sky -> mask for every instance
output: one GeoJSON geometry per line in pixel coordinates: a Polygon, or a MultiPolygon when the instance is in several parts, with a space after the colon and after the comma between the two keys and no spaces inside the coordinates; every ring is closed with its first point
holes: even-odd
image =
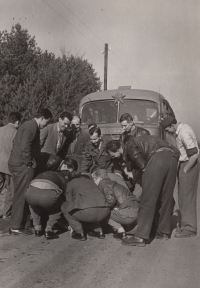
{"type": "Polygon", "coordinates": [[[63,51],[75,55],[82,56],[89,61],[102,81],[104,80],[104,53],[105,42],[109,45],[108,62],[108,89],[116,89],[120,86],[129,86],[133,89],[140,89],[151,90],[159,92],[168,100],[176,115],[177,120],[191,125],[200,140],[199,118],[200,93],[200,0],[90,0],[0,0],[0,29],[10,31],[12,26],[19,22],[27,30],[31,36],[35,36],[37,44],[43,51],[53,52],[57,56],[61,56],[63,51]]]}

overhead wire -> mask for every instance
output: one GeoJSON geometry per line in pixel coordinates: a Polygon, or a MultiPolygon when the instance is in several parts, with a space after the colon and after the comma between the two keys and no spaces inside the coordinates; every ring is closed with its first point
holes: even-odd
{"type": "MultiPolygon", "coordinates": [[[[104,44],[106,42],[102,40],[95,32],[90,29],[91,28],[87,26],[74,12],[66,6],[67,5],[62,2],[63,1],[58,0],[58,2],[60,2],[69,12],[83,24],[92,34],[104,44]]],[[[113,50],[112,52],[119,61],[123,64],[125,68],[129,70],[129,69],[125,64],[120,58],[113,50]]],[[[134,76],[137,81],[139,79],[135,76],[134,76]]],[[[118,69],[120,68],[118,67],[117,67],[118,69]]],[[[113,64],[116,66],[114,63],[113,64]]],[[[112,60],[111,61],[112,63],[112,60]]]]}
{"type": "MultiPolygon", "coordinates": [[[[101,50],[102,49],[93,42],[85,35],[70,22],[63,17],[63,16],[44,0],[42,0],[47,6],[57,14],[66,22],[71,26],[85,38],[99,50],[101,50]]],[[[91,32],[103,43],[105,42],[95,33],[80,19],[79,18],[78,16],[73,13],[73,11],[68,8],[62,1],[58,0],[66,9],[70,11],[74,16],[75,17],[91,32]]],[[[121,72],[121,70],[110,58],[110,60],[116,68],[118,68],[121,72]]],[[[115,56],[123,63],[123,62],[116,54],[115,56]]],[[[131,80],[127,77],[128,76],[123,74],[127,79],[128,80],[130,81],[131,80]]],[[[115,54],[114,51],[113,54],[115,54]]],[[[136,78],[135,75],[134,77],[136,78]]],[[[137,78],[136,80],[138,80],[137,78]]],[[[127,70],[127,67],[126,68],[127,70]]]]}

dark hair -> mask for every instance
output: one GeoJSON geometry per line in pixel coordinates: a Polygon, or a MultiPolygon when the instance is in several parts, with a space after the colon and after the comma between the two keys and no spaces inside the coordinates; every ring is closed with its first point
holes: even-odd
{"type": "Polygon", "coordinates": [[[109,152],[109,151],[113,152],[117,152],[118,149],[120,149],[121,145],[119,140],[113,140],[109,141],[106,145],[106,151],[109,152]]]}
{"type": "Polygon", "coordinates": [[[65,111],[61,113],[60,116],[60,117],[63,121],[65,117],[66,118],[71,122],[72,120],[72,116],[69,112],[65,111]]]}
{"type": "Polygon", "coordinates": [[[95,133],[97,133],[100,138],[101,134],[101,129],[98,127],[97,127],[96,123],[90,123],[88,126],[89,131],[89,135],[91,136],[95,133]]]}
{"type": "Polygon", "coordinates": [[[177,124],[177,121],[175,117],[171,116],[168,116],[163,119],[161,119],[160,123],[161,125],[164,129],[172,125],[173,124],[177,124]]]}
{"type": "Polygon", "coordinates": [[[42,109],[40,109],[42,108],[38,109],[34,116],[36,117],[34,118],[39,118],[44,117],[46,119],[51,119],[52,118],[52,114],[50,110],[46,108],[42,109]]]}
{"type": "Polygon", "coordinates": [[[129,124],[132,120],[133,122],[133,118],[129,113],[125,113],[121,115],[120,119],[120,123],[124,121],[127,121],[129,124]]]}
{"type": "Polygon", "coordinates": [[[76,160],[69,157],[66,157],[62,163],[61,162],[61,167],[64,163],[65,166],[66,164],[69,169],[73,169],[73,171],[77,171],[78,169],[78,164],[76,160]]]}
{"type": "Polygon", "coordinates": [[[11,112],[9,115],[9,123],[12,123],[13,124],[18,121],[20,122],[22,118],[22,114],[18,112],[11,112]]]}
{"type": "Polygon", "coordinates": [[[97,169],[94,173],[93,171],[93,176],[96,178],[102,178],[100,179],[108,178],[108,175],[105,169],[97,169]]]}

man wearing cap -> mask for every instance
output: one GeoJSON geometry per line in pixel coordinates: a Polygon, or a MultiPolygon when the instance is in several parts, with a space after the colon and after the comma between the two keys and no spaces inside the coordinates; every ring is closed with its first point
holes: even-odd
{"type": "Polygon", "coordinates": [[[175,133],[176,139],[177,148],[179,149],[180,153],[178,175],[178,181],[179,185],[178,190],[178,199],[181,216],[181,227],[177,229],[175,236],[177,238],[192,237],[196,235],[197,231],[197,220],[196,203],[198,183],[199,173],[199,167],[198,158],[199,150],[197,140],[195,134],[193,130],[189,125],[181,123],[177,123],[176,118],[169,116],[162,120],[161,121],[161,125],[167,132],[171,133],[175,133]]]}

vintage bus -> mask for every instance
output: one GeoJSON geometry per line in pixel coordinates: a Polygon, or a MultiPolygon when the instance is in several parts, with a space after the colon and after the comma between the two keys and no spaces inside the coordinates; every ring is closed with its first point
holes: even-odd
{"type": "Polygon", "coordinates": [[[119,87],[118,89],[114,90],[101,91],[92,93],[84,97],[80,102],[79,111],[82,121],[82,129],[87,130],[89,123],[96,123],[101,128],[102,134],[111,136],[114,139],[118,139],[120,134],[123,132],[119,121],[121,115],[125,113],[130,113],[134,120],[135,125],[149,130],[151,135],[156,135],[167,140],[171,143],[168,133],[164,132],[160,124],[160,119],[169,116],[174,116],[174,112],[166,99],[160,93],[147,90],[131,89],[130,85],[125,87],[119,87]]]}

